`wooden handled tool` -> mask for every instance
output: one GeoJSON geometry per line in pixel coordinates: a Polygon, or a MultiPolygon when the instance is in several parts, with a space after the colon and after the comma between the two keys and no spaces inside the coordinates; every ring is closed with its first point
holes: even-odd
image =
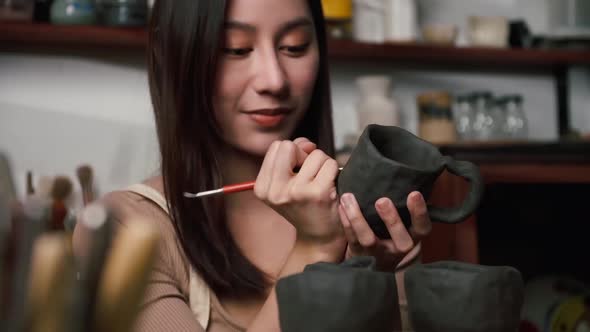
{"type": "Polygon", "coordinates": [[[142,220],[129,221],[126,226],[118,229],[108,256],[97,296],[94,321],[94,331],[125,332],[130,331],[139,311],[139,306],[143,298],[156,253],[159,239],[158,229],[142,220]]]}
{"type": "Polygon", "coordinates": [[[71,332],[80,331],[92,331],[93,318],[98,288],[108,252],[111,243],[113,228],[113,223],[109,212],[103,205],[96,203],[92,203],[82,210],[79,216],[77,235],[82,239],[83,248],[79,248],[81,252],[76,256],[76,265],[78,273],[78,280],[76,289],[73,295],[74,297],[72,308],[72,327],[71,332]]]}
{"type": "Polygon", "coordinates": [[[29,331],[34,332],[61,332],[66,330],[66,304],[69,299],[69,291],[74,279],[72,259],[68,244],[69,238],[64,234],[51,233],[40,236],[35,242],[32,255],[29,287],[27,312],[29,331]]]}

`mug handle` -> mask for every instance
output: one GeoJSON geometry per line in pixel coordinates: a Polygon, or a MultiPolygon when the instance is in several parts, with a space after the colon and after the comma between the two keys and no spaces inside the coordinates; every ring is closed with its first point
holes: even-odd
{"type": "Polygon", "coordinates": [[[483,194],[484,184],[477,166],[470,162],[464,161],[459,161],[449,158],[447,161],[446,167],[450,173],[465,179],[470,183],[470,190],[466,198],[460,206],[451,208],[435,207],[433,206],[429,207],[429,214],[432,220],[435,221],[452,224],[460,222],[464,220],[476,210],[483,194]]]}

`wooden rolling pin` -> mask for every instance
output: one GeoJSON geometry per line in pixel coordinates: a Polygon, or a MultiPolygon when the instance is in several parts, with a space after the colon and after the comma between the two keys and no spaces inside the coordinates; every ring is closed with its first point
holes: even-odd
{"type": "Polygon", "coordinates": [[[126,226],[118,229],[108,256],[97,296],[94,321],[94,331],[125,332],[130,331],[139,312],[139,306],[143,298],[158,246],[159,236],[158,230],[154,227],[141,220],[129,221],[126,226]]]}

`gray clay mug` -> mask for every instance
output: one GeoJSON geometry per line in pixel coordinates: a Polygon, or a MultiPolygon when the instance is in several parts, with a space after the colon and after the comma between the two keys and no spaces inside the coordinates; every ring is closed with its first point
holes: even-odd
{"type": "Polygon", "coordinates": [[[508,266],[486,266],[453,261],[440,261],[432,263],[410,266],[404,275],[404,281],[410,320],[414,330],[422,332],[513,332],[518,330],[524,298],[524,284],[521,273],[515,268],[508,266]]]}
{"type": "Polygon", "coordinates": [[[452,224],[463,221],[477,209],[483,193],[484,185],[477,167],[470,162],[454,160],[451,156],[443,156],[436,146],[399,127],[371,124],[365,128],[347,163],[339,175],[337,185],[339,194],[353,193],[360,206],[361,211],[370,226],[378,237],[384,239],[390,238],[389,232],[375,209],[375,202],[382,197],[389,197],[396,207],[405,226],[409,227],[411,223],[410,215],[406,206],[407,196],[414,191],[419,191],[427,201],[435,181],[445,169],[451,173],[467,180],[470,184],[470,191],[460,206],[450,208],[444,207],[429,206],[428,211],[432,221],[452,224]]]}

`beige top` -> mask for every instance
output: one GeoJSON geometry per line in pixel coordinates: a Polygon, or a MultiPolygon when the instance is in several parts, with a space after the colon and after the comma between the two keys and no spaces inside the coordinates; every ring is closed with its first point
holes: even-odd
{"type": "MultiPolygon", "coordinates": [[[[201,278],[193,272],[177,238],[174,228],[167,214],[167,210],[162,195],[154,189],[145,185],[134,185],[124,191],[118,191],[110,193],[103,197],[101,201],[112,211],[116,224],[123,225],[131,220],[140,220],[154,225],[159,230],[161,237],[159,248],[152,274],[149,281],[141,311],[135,326],[136,331],[154,332],[158,331],[175,332],[189,331],[228,332],[246,331],[246,327],[238,325],[222,306],[213,292],[209,292],[208,288],[201,278]]],[[[400,302],[403,331],[410,331],[406,313],[405,294],[400,292],[400,302]]],[[[410,260],[404,260],[410,263],[415,260],[420,250],[418,245],[410,260]]],[[[403,271],[398,271],[396,275],[398,282],[398,289],[403,278],[403,271]]],[[[74,242],[80,241],[74,233],[74,242]]]]}

